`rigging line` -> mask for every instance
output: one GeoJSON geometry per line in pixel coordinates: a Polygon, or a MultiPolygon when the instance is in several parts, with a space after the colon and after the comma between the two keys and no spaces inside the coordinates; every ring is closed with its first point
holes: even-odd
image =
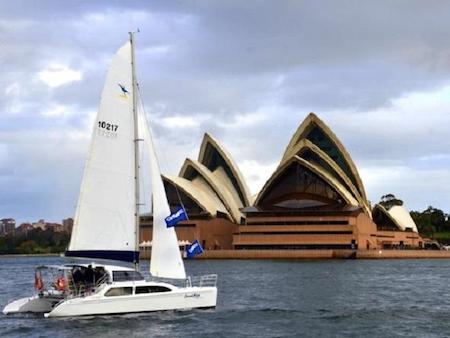
{"type": "MultiPolygon", "coordinates": [[[[147,122],[148,127],[151,128],[147,120],[147,111],[143,100],[143,96],[139,84],[137,84],[138,92],[139,99],[143,110],[144,117],[147,122]]],[[[178,200],[181,206],[184,210],[189,221],[189,217],[188,215],[185,207],[182,201],[180,193],[178,189],[177,184],[174,184],[178,200]]],[[[164,151],[162,154],[164,163],[167,163],[164,151]]],[[[150,133],[153,135],[152,131],[150,129],[150,133]]]]}

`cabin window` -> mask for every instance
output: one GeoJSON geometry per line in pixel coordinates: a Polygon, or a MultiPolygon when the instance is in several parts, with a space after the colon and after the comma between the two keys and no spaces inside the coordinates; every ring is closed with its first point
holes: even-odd
{"type": "Polygon", "coordinates": [[[136,271],[113,271],[113,281],[118,282],[127,281],[131,281],[144,280],[143,276],[138,272],[136,271]]]}
{"type": "Polygon", "coordinates": [[[105,296],[110,297],[118,296],[131,295],[132,293],[132,287],[119,287],[115,288],[112,288],[108,290],[105,294],[105,296]]]}
{"type": "Polygon", "coordinates": [[[137,286],[135,290],[136,295],[137,294],[153,293],[164,292],[168,292],[172,290],[168,288],[163,286],[152,285],[150,286],[137,286]]]}

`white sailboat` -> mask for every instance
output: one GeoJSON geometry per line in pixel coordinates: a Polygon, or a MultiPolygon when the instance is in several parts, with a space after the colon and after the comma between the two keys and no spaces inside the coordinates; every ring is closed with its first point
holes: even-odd
{"type": "Polygon", "coordinates": [[[46,317],[72,316],[128,313],[197,308],[212,308],[216,306],[217,298],[216,275],[209,275],[196,278],[187,278],[174,227],[167,228],[164,219],[171,213],[162,180],[149,125],[145,117],[138,114],[134,53],[134,34],[130,32],[130,39],[114,56],[104,87],[91,141],[90,150],[84,174],[70,244],[65,256],[84,259],[97,259],[95,263],[74,263],[58,266],[37,266],[35,277],[36,295],[10,302],[2,311],[6,314],[28,312],[44,313],[46,317]],[[153,279],[147,282],[139,272],[139,151],[140,141],[144,142],[147,147],[152,185],[153,207],[153,240],[150,270],[153,279]],[[98,263],[105,259],[132,263],[134,268],[98,263]],[[51,280],[44,281],[42,276],[49,271],[53,273],[51,280]],[[159,279],[173,279],[171,283],[159,279]]]}

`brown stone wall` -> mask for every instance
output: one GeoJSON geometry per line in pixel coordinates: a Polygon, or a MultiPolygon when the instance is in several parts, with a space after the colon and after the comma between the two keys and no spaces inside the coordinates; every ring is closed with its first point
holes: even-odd
{"type": "Polygon", "coordinates": [[[263,224],[269,222],[275,222],[281,224],[284,222],[289,222],[293,221],[298,222],[318,221],[325,222],[330,222],[342,221],[344,222],[349,221],[349,215],[300,215],[278,216],[271,216],[257,215],[259,216],[248,215],[246,221],[246,225],[259,224],[263,224]]]}
{"type": "Polygon", "coordinates": [[[287,234],[279,235],[281,234],[259,235],[242,234],[238,236],[235,236],[233,244],[235,245],[350,245],[352,238],[352,234],[328,234],[287,234]]]}
{"type": "Polygon", "coordinates": [[[364,259],[420,259],[441,258],[450,259],[450,251],[440,250],[362,250],[357,252],[357,258],[364,259]]]}
{"type": "Polygon", "coordinates": [[[440,250],[355,250],[357,251],[349,250],[217,250],[213,251],[207,251],[203,254],[196,257],[196,259],[347,259],[351,258],[362,259],[426,259],[435,258],[450,259],[450,251],[440,250]]]}
{"type": "Polygon", "coordinates": [[[354,223],[354,231],[355,237],[357,241],[359,249],[365,249],[369,250],[378,248],[378,243],[375,236],[377,232],[377,227],[375,223],[364,213],[360,213],[357,217],[354,218],[355,222],[354,223]]]}
{"type": "Polygon", "coordinates": [[[300,232],[298,233],[307,232],[321,232],[325,233],[329,232],[346,231],[353,232],[353,226],[349,225],[321,225],[319,226],[306,224],[308,225],[279,225],[275,226],[263,225],[243,226],[239,226],[239,233],[242,234],[263,233],[280,232],[300,232]]]}
{"type": "Polygon", "coordinates": [[[207,251],[201,255],[197,256],[197,259],[327,259],[336,258],[333,250],[215,250],[211,251],[207,251]]]}
{"type": "MultiPolygon", "coordinates": [[[[197,220],[193,219],[181,222],[175,227],[176,232],[179,240],[185,240],[192,242],[197,239],[206,250],[231,249],[232,247],[233,234],[237,229],[237,225],[226,219],[218,218],[212,219],[201,219],[197,220]]],[[[153,228],[150,220],[149,222],[143,223],[140,228],[140,242],[147,241],[151,241],[152,237],[152,232],[153,228]]]]}
{"type": "Polygon", "coordinates": [[[402,243],[404,248],[420,248],[423,244],[423,240],[418,233],[403,231],[378,231],[375,223],[365,214],[361,214],[357,216],[357,220],[355,228],[355,232],[358,242],[358,248],[361,250],[376,250],[388,246],[400,247],[402,243]]]}
{"type": "Polygon", "coordinates": [[[315,249],[334,247],[350,248],[354,235],[354,231],[356,220],[353,214],[345,213],[347,214],[327,215],[283,215],[279,216],[267,215],[247,215],[246,225],[239,226],[238,231],[233,237],[233,244],[236,249],[251,249],[256,250],[264,248],[269,248],[273,245],[273,249],[280,248],[295,248],[299,250],[304,247],[315,249]]]}
{"type": "Polygon", "coordinates": [[[397,231],[378,231],[376,236],[378,245],[378,248],[382,248],[389,245],[398,246],[403,242],[403,246],[417,248],[423,246],[423,240],[419,234],[413,232],[397,231]]]}
{"type": "MultiPolygon", "coordinates": [[[[298,255],[290,251],[299,251],[299,256],[304,249],[322,250],[322,255],[328,255],[324,250],[339,249],[343,250],[352,248],[352,241],[356,242],[358,250],[378,250],[390,247],[397,248],[418,248],[423,244],[423,240],[417,233],[400,231],[378,231],[374,222],[362,211],[354,213],[329,216],[330,215],[268,216],[247,217],[247,225],[237,225],[224,218],[197,219],[181,222],[175,229],[179,240],[185,240],[192,242],[197,239],[205,249],[210,251],[219,250],[226,252],[233,249],[247,249],[247,251],[258,250],[264,253],[263,257],[268,257],[267,249],[279,252],[273,255],[280,255],[284,252],[289,252],[289,257],[298,255]]],[[[152,235],[152,229],[151,218],[141,224],[140,235],[141,241],[151,241],[152,235]]]]}

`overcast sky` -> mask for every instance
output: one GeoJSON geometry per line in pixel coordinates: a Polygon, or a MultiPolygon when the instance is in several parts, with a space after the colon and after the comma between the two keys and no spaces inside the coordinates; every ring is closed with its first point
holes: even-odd
{"type": "Polygon", "coordinates": [[[137,39],[138,75],[155,134],[163,172],[176,175],[185,157],[197,158],[203,133],[208,131],[227,148],[242,171],[253,194],[257,193],[276,167],[292,134],[310,111],[314,111],[338,136],[353,158],[361,174],[369,199],[375,204],[384,193],[393,193],[403,200],[409,209],[424,210],[429,204],[450,212],[450,1],[123,1],[0,1],[0,217],[14,217],[19,222],[40,219],[59,221],[74,214],[93,121],[111,56],[128,39],[127,32],[139,28],[137,39]]]}

